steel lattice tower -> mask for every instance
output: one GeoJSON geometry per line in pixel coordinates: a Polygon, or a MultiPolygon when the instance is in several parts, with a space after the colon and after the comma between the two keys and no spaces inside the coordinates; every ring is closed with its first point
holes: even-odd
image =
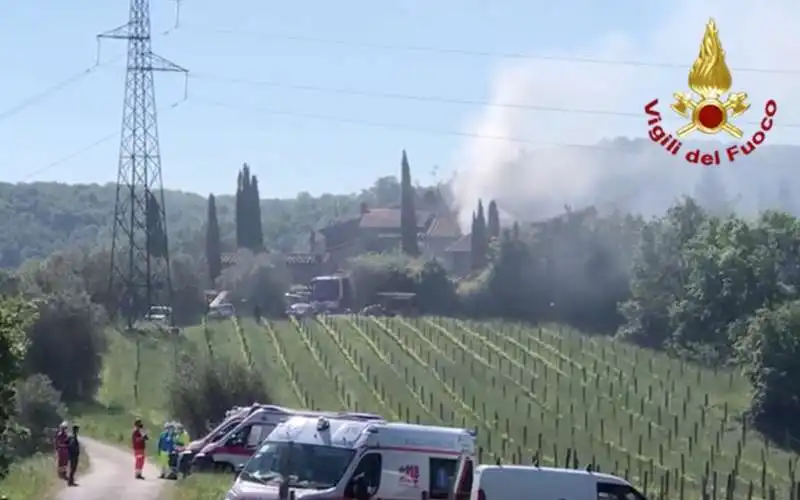
{"type": "Polygon", "coordinates": [[[153,53],[151,47],[151,25],[149,0],[130,0],[129,22],[119,27],[98,35],[98,42],[104,38],[127,40],[127,66],[113,231],[110,281],[109,285],[112,293],[120,298],[119,310],[127,320],[128,328],[132,328],[135,321],[143,316],[152,305],[171,305],[172,293],[165,207],[163,193],[154,80],[154,73],[158,71],[178,72],[188,74],[187,70],[153,53]]]}

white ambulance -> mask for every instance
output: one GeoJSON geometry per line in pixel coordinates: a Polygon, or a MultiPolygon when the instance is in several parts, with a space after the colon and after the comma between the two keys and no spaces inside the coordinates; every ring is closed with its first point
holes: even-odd
{"type": "Polygon", "coordinates": [[[647,500],[629,482],[613,475],[578,469],[565,469],[531,466],[505,465],[479,465],[475,468],[471,461],[461,461],[457,475],[458,480],[454,484],[454,494],[451,498],[458,500],[498,500],[532,498],[582,500],[647,500]]]}
{"type": "Polygon", "coordinates": [[[400,423],[357,421],[332,418],[293,417],[278,426],[269,436],[251,459],[244,465],[226,496],[226,500],[272,500],[288,498],[291,490],[297,499],[352,499],[419,500],[424,493],[430,499],[444,499],[449,497],[459,464],[473,462],[476,449],[476,433],[467,429],[429,426],[400,423]]]}
{"type": "Polygon", "coordinates": [[[191,458],[192,468],[196,471],[210,470],[223,471],[233,471],[249,459],[258,448],[262,441],[281,423],[294,416],[303,416],[311,418],[318,418],[322,416],[352,420],[375,421],[382,421],[383,417],[368,413],[346,412],[319,412],[293,409],[272,405],[259,405],[251,409],[236,414],[226,426],[211,439],[204,442],[201,449],[191,458]]]}

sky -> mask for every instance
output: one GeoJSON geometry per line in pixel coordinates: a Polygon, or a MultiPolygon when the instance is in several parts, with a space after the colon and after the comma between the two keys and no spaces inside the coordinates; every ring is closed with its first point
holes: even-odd
{"type": "MultiPolygon", "coordinates": [[[[798,23],[800,3],[775,0],[757,6],[740,0],[649,2],[618,0],[613,4],[591,0],[458,0],[374,2],[363,0],[271,2],[252,0],[183,0],[177,29],[174,1],[151,0],[154,52],[190,70],[186,100],[182,74],[155,75],[164,187],[205,194],[234,192],[236,170],[246,161],[259,179],[263,197],[290,197],[301,191],[346,193],[361,190],[380,176],[398,174],[402,149],[407,150],[415,179],[424,184],[458,173],[458,194],[465,207],[480,197],[548,197],[554,207],[597,190],[632,171],[650,177],[649,158],[658,153],[659,175],[696,177],[702,169],[670,158],[654,146],[619,161],[593,161],[600,153],[571,145],[589,145],[619,137],[646,137],[645,103],[659,97],[665,117],[672,93],[687,91],[687,76],[709,17],[716,19],[736,90],[747,91],[753,108],[738,123],[751,135],[767,98],[779,101],[779,121],[767,144],[795,144],[800,118],[800,102],[794,92],[800,82],[798,23]],[[755,68],[779,69],[784,72],[737,71],[755,68]],[[590,114],[586,109],[633,115],[590,114]],[[605,63],[580,62],[574,59],[602,59],[605,63]],[[648,64],[616,64],[612,61],[640,61],[648,64]],[[520,149],[536,153],[520,160],[520,149]]],[[[0,19],[0,57],[6,70],[0,81],[0,181],[114,182],[116,178],[125,71],[125,41],[103,40],[100,66],[94,67],[98,47],[95,35],[127,22],[128,2],[89,0],[9,0],[0,19]],[[60,90],[29,100],[81,72],[60,90]]],[[[669,126],[680,127],[680,118],[667,116],[669,126]]]]}

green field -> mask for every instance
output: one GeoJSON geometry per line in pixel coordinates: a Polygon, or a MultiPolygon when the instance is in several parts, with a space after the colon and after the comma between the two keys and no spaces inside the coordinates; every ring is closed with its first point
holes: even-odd
{"type": "MultiPolygon", "coordinates": [[[[748,382],[736,372],[704,370],[694,365],[602,337],[590,337],[566,329],[529,327],[505,322],[479,322],[440,318],[397,318],[329,317],[322,322],[271,321],[260,326],[251,320],[214,322],[185,330],[180,343],[117,337],[112,344],[101,400],[113,408],[124,407],[123,416],[142,415],[153,421],[163,421],[166,370],[177,355],[238,358],[252,363],[253,369],[260,371],[278,404],[319,409],[348,409],[375,412],[391,419],[477,428],[483,462],[528,463],[537,452],[545,465],[584,467],[592,462],[602,470],[626,476],[652,497],[659,491],[676,498],[697,497],[705,481],[708,493],[722,499],[728,490],[736,497],[768,497],[772,487],[781,499],[789,495],[797,457],[771,446],[741,425],[739,417],[749,402],[748,382]]],[[[209,478],[198,478],[177,488],[175,499],[209,498],[209,478]]],[[[111,416],[101,431],[113,438],[117,416],[111,416]]],[[[222,490],[229,477],[217,480],[222,490]]]]}

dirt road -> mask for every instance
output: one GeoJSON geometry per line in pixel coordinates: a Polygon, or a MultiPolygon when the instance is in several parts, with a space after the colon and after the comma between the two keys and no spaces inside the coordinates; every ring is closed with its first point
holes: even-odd
{"type": "Polygon", "coordinates": [[[133,463],[133,457],[130,452],[83,437],[81,438],[82,454],[88,455],[90,460],[90,470],[77,478],[78,487],[66,487],[56,496],[57,500],[157,500],[166,481],[158,479],[158,471],[155,465],[150,463],[146,464],[144,472],[145,480],[138,480],[134,478],[133,463]]]}

